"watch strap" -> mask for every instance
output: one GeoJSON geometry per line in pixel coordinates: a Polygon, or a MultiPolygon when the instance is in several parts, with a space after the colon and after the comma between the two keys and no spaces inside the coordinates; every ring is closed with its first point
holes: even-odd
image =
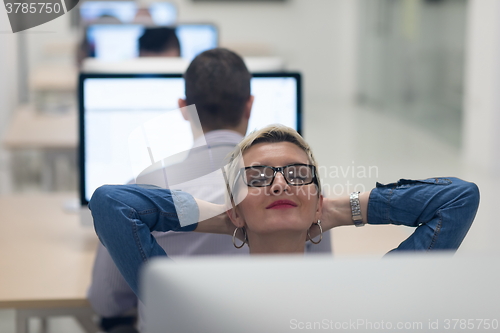
{"type": "Polygon", "coordinates": [[[361,213],[361,209],[360,205],[359,196],[360,192],[352,192],[350,195],[350,202],[352,218],[353,222],[355,226],[359,227],[364,225],[361,213]]]}

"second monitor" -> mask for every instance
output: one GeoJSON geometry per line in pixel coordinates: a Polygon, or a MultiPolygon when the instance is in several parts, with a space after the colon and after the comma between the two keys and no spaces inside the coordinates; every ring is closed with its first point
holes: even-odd
{"type": "MultiPolygon", "coordinates": [[[[138,57],[139,53],[139,46],[138,41],[145,30],[147,26],[140,24],[92,24],[87,27],[86,34],[86,40],[89,47],[87,56],[109,61],[117,61],[130,59],[138,57]]],[[[181,57],[190,61],[198,54],[206,50],[214,48],[218,46],[218,30],[216,26],[208,24],[180,24],[175,27],[177,37],[179,40],[181,48],[181,57]]]]}

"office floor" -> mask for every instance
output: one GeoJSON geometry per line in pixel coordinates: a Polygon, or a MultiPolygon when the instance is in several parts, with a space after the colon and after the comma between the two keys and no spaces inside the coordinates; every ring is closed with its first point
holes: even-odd
{"type": "MultiPolygon", "coordinates": [[[[500,234],[500,225],[490,218],[494,216],[495,198],[494,192],[500,183],[500,178],[466,167],[462,160],[459,143],[442,139],[438,132],[443,128],[430,121],[425,129],[384,113],[345,106],[337,106],[325,111],[327,103],[317,101],[307,104],[307,115],[304,133],[306,138],[312,146],[322,167],[322,177],[326,194],[332,196],[344,194],[356,189],[369,190],[377,182],[386,183],[395,181],[401,178],[425,178],[437,176],[457,176],[477,183],[481,192],[481,205],[475,222],[458,253],[471,253],[500,252],[500,242],[496,242],[495,235],[500,234]],[[317,108],[321,108],[322,112],[312,112],[317,108]]],[[[374,227],[367,226],[363,228],[345,227],[339,228],[333,232],[334,253],[338,257],[361,255],[380,256],[394,247],[412,231],[408,228],[392,226],[374,227]]],[[[81,328],[70,318],[54,318],[48,322],[49,333],[82,333],[81,328]]],[[[0,310],[0,333],[14,333],[15,312],[11,310],[0,310]]],[[[40,322],[33,319],[31,333],[39,332],[40,322]]],[[[445,129],[449,131],[459,131],[459,127],[445,129]]]]}
{"type": "MultiPolygon", "coordinates": [[[[47,321],[46,326],[48,333],[85,333],[74,319],[70,317],[62,317],[58,318],[53,318],[47,321]]],[[[5,333],[15,333],[15,310],[7,309],[0,309],[0,332],[5,333]]],[[[35,318],[30,320],[30,333],[37,333],[41,331],[41,321],[35,318]]]]}

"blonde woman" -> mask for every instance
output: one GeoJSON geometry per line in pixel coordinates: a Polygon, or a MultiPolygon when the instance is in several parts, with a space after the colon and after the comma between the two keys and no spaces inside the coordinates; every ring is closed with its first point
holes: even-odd
{"type": "Polygon", "coordinates": [[[138,273],[141,265],[152,256],[167,255],[151,235],[151,231],[188,231],[216,233],[233,235],[233,243],[237,247],[247,243],[251,254],[303,253],[307,239],[320,242],[322,232],[341,225],[386,224],[399,224],[415,227],[415,231],[393,251],[410,251],[455,250],[459,247],[475,217],[479,202],[479,192],[476,185],[456,178],[433,178],[422,180],[403,180],[385,185],[378,184],[370,191],[334,199],[324,198],[321,194],[321,183],[316,172],[317,165],[310,147],[296,131],[287,127],[273,125],[252,133],[242,141],[233,157],[242,156],[244,166],[234,162],[228,173],[228,184],[232,185],[232,194],[236,203],[228,211],[205,220],[204,215],[222,207],[197,200],[187,193],[152,187],[132,185],[107,185],[96,190],[89,205],[92,211],[96,231],[101,241],[107,248],[121,272],[134,291],[138,294],[138,273]]]}

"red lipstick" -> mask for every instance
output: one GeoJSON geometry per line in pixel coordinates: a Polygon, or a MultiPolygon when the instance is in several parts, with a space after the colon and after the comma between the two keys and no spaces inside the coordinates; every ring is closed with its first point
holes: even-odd
{"type": "Polygon", "coordinates": [[[290,208],[297,207],[297,204],[292,201],[288,200],[277,200],[266,207],[266,209],[286,209],[290,208]]]}

